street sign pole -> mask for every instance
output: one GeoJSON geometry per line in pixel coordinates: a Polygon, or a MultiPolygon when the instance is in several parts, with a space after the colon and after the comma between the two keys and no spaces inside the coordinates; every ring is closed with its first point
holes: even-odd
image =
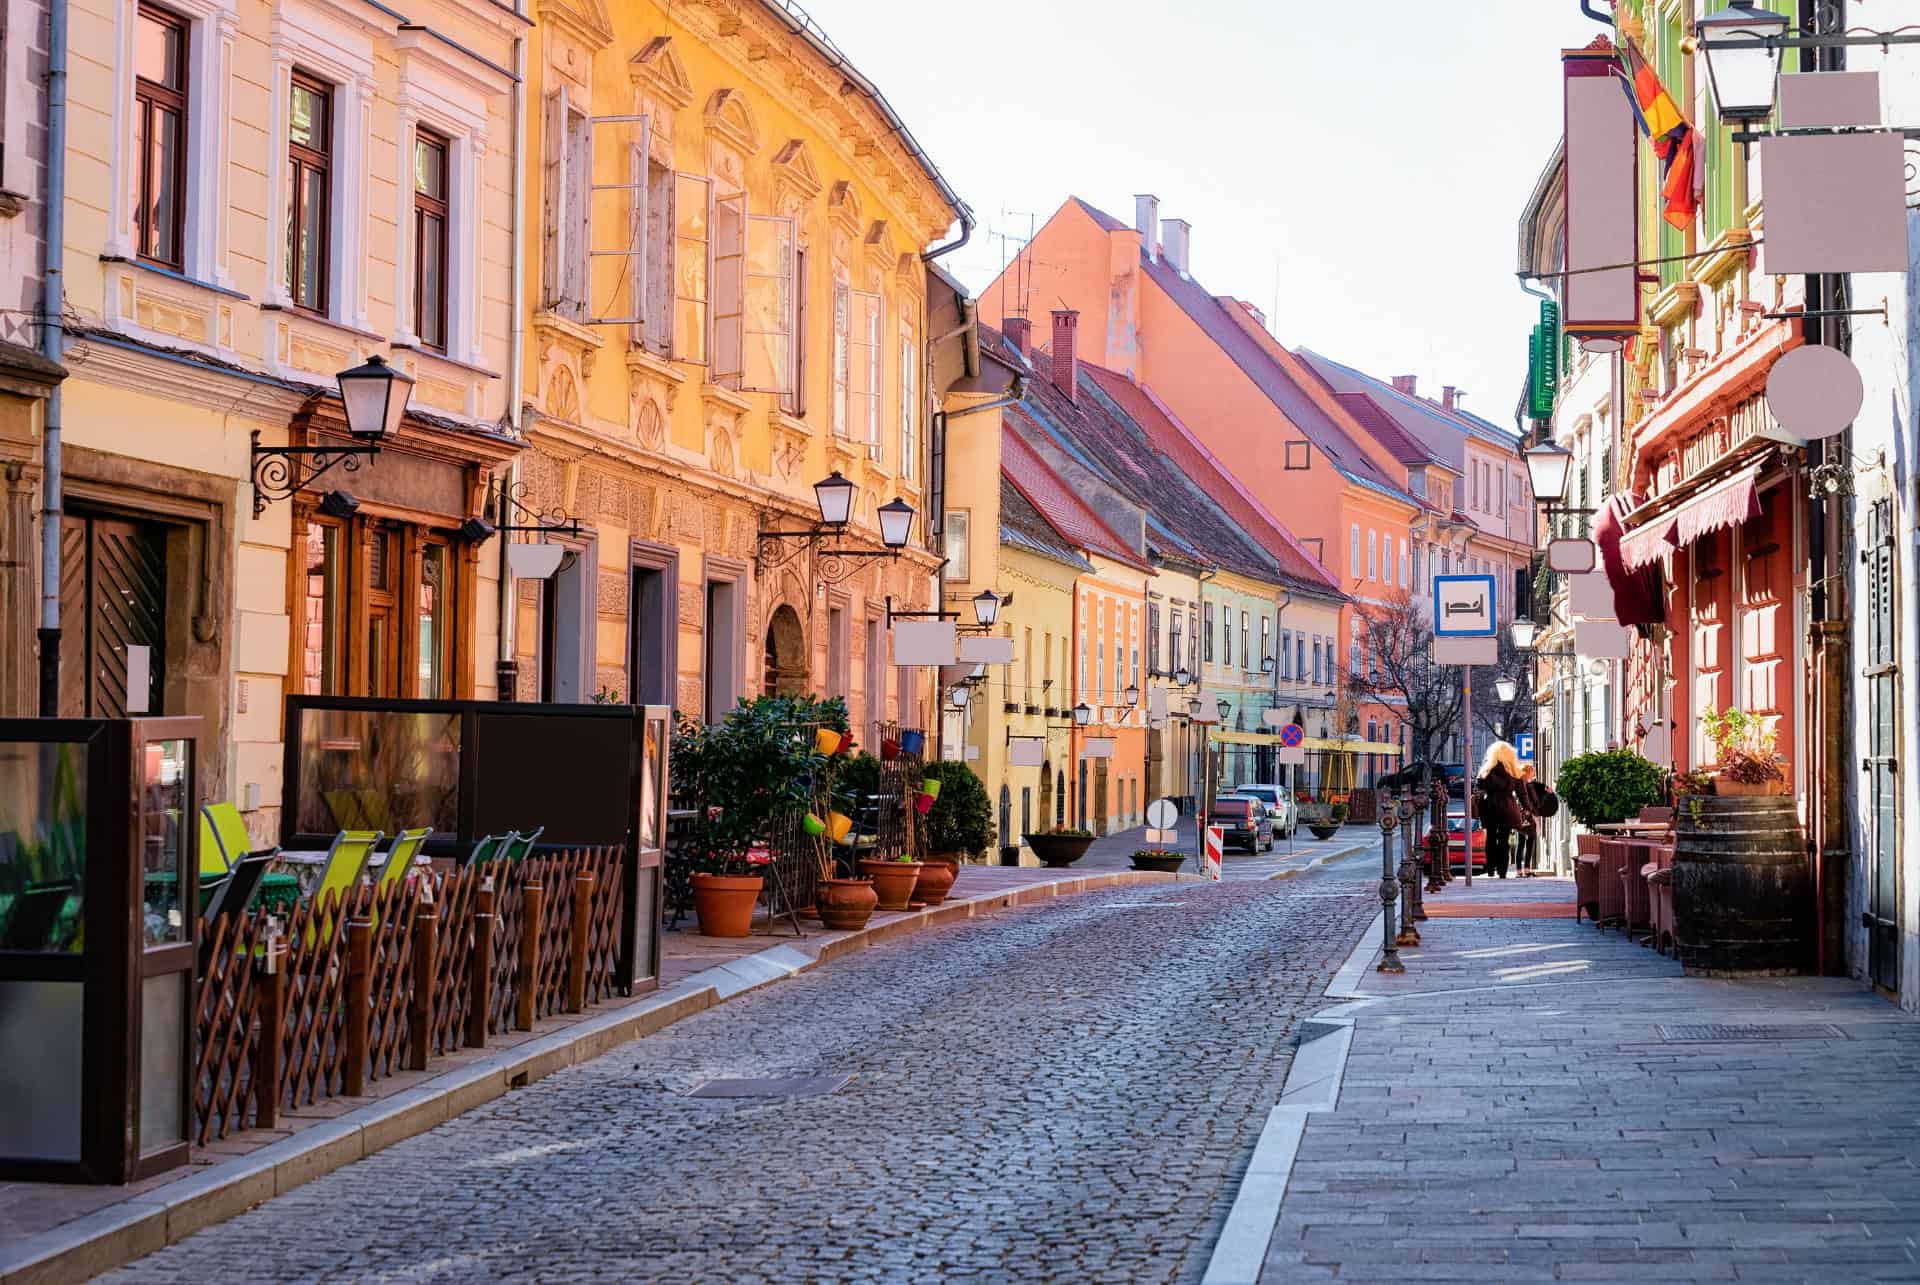
{"type": "Polygon", "coordinates": [[[1474,831],[1474,771],[1471,698],[1471,675],[1473,666],[1466,665],[1462,667],[1464,693],[1463,702],[1465,713],[1465,749],[1463,761],[1464,830],[1463,841],[1463,862],[1465,870],[1465,888],[1472,888],[1472,838],[1474,831]]]}
{"type": "Polygon", "coordinates": [[[1465,729],[1463,775],[1464,816],[1463,857],[1465,886],[1471,887],[1474,822],[1473,792],[1472,671],[1475,663],[1497,664],[1497,580],[1491,575],[1475,574],[1435,576],[1433,612],[1436,662],[1459,664],[1462,670],[1465,729]]]}

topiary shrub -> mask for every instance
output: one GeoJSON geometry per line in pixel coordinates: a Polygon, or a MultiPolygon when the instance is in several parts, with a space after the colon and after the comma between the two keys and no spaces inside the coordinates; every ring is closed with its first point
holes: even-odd
{"type": "Polygon", "coordinates": [[[1642,808],[1658,804],[1663,796],[1663,769],[1631,750],[1592,751],[1572,758],[1562,765],[1554,787],[1575,820],[1586,826],[1615,823],[1637,816],[1642,808]]]}
{"type": "Polygon", "coordinates": [[[933,854],[957,852],[972,856],[983,856],[995,837],[991,805],[984,785],[963,761],[939,760],[925,764],[922,778],[941,780],[941,792],[920,827],[922,852],[933,854]]]}

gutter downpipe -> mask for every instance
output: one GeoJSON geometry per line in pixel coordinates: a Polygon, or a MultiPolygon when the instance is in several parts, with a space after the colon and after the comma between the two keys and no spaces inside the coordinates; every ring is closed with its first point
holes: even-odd
{"type": "Polygon", "coordinates": [[[1593,8],[1593,0],[1580,0],[1580,8],[1582,13],[1590,19],[1611,28],[1615,25],[1612,15],[1602,15],[1593,8]]]}
{"type": "MultiPolygon", "coordinates": [[[[41,313],[41,346],[43,355],[57,363],[62,361],[64,344],[64,225],[68,23],[68,0],[49,0],[45,245],[41,313]]],[[[59,711],[61,542],[63,491],[61,442],[62,386],[56,382],[49,392],[44,409],[41,532],[41,604],[39,633],[39,711],[42,717],[56,717],[59,711]]]]}
{"type": "MultiPolygon", "coordinates": [[[[511,312],[506,419],[525,440],[522,416],[524,334],[524,258],[521,233],[524,223],[526,179],[522,155],[525,121],[526,36],[515,37],[511,107],[514,186],[510,230],[511,312]]],[[[503,529],[497,534],[500,541],[498,577],[499,610],[496,673],[496,700],[517,700],[514,592],[509,551],[512,536],[503,529]]],[[[518,485],[518,456],[508,462],[499,505],[498,525],[503,528],[511,524],[509,499],[518,485]]],[[[523,6],[516,2],[515,13],[520,13],[523,6]]]]}

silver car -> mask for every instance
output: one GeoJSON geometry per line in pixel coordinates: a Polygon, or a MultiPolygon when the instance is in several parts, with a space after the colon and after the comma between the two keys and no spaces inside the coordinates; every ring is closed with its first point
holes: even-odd
{"type": "Polygon", "coordinates": [[[1298,823],[1297,805],[1290,791],[1284,786],[1268,784],[1248,784],[1235,787],[1232,794],[1260,799],[1266,805],[1276,836],[1292,838],[1298,823]]]}

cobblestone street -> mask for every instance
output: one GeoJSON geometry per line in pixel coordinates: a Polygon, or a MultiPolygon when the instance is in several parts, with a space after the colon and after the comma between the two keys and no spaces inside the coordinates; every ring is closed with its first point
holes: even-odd
{"type": "Polygon", "coordinates": [[[1178,884],[1095,894],[998,914],[863,952],[696,1017],[352,1165],[121,1271],[120,1280],[799,1280],[1026,1279],[1142,1281],[1197,1280],[1287,1068],[1299,1018],[1326,1004],[1322,992],[1377,906],[1368,862],[1351,858],[1308,876],[1274,883],[1178,884]],[[710,1078],[853,1075],[840,1092],[816,1098],[717,1100],[685,1096],[710,1078]]]}

